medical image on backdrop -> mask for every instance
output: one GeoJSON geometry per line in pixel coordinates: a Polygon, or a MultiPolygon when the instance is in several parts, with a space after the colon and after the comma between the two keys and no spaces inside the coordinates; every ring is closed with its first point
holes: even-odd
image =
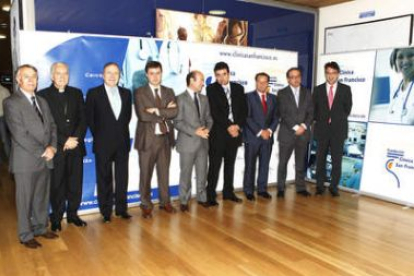
{"type": "Polygon", "coordinates": [[[174,11],[161,9],[156,9],[156,38],[164,39],[188,41],[189,42],[199,42],[225,44],[229,45],[246,46],[248,45],[248,40],[247,36],[248,32],[248,22],[240,20],[208,15],[174,11]]]}
{"type": "MultiPolygon", "coordinates": [[[[341,178],[339,184],[340,187],[354,190],[359,190],[360,186],[363,162],[365,149],[367,128],[367,123],[359,122],[349,122],[348,137],[344,143],[341,178]]],[[[309,160],[309,164],[307,172],[307,178],[316,181],[316,155],[317,141],[313,139],[311,146],[309,160]]],[[[326,165],[326,181],[329,182],[331,181],[332,160],[330,155],[328,153],[326,165]]]]}
{"type": "Polygon", "coordinates": [[[374,82],[371,104],[370,121],[376,122],[402,124],[409,125],[414,125],[414,96],[412,92],[414,77],[414,48],[397,48],[386,50],[379,50],[377,53],[374,82]]]}

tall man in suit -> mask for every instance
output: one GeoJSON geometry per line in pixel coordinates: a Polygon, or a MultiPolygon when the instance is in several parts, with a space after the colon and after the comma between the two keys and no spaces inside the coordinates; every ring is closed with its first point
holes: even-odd
{"type": "Polygon", "coordinates": [[[104,84],[91,89],[87,92],[86,107],[87,123],[91,131],[93,138],[93,151],[95,154],[97,185],[99,209],[103,217],[103,222],[108,224],[111,220],[111,216],[115,198],[115,215],[125,219],[131,218],[127,211],[128,170],[128,166],[130,146],[129,124],[131,117],[132,104],[131,99],[131,92],[127,89],[118,86],[120,71],[118,64],[111,62],[105,65],[103,71],[103,76],[104,84]],[[114,163],[115,172],[115,196],[113,189],[112,164],[114,163]]]}
{"type": "Polygon", "coordinates": [[[135,147],[138,151],[139,156],[140,176],[140,188],[142,214],[144,218],[151,218],[153,206],[151,200],[151,178],[156,165],[159,192],[160,208],[168,213],[174,213],[175,209],[171,204],[170,200],[169,185],[169,172],[171,153],[171,149],[174,145],[175,141],[174,134],[174,127],[171,120],[177,116],[178,110],[174,91],[170,88],[161,85],[162,75],[162,65],[157,61],[150,61],[146,64],[145,71],[149,83],[137,89],[134,95],[136,112],[138,117],[138,123],[136,132],[135,147]]]}
{"type": "Polygon", "coordinates": [[[53,166],[53,158],[56,152],[57,142],[56,126],[48,105],[44,99],[36,96],[35,92],[37,85],[37,68],[27,64],[19,67],[16,74],[19,89],[3,102],[5,119],[11,133],[12,141],[11,153],[9,162],[11,171],[14,175],[16,184],[16,199],[18,222],[18,234],[21,243],[28,248],[34,249],[42,246],[34,237],[41,236],[50,240],[58,237],[55,233],[47,231],[50,176],[50,170],[53,166]]]}
{"type": "Polygon", "coordinates": [[[256,86],[256,90],[246,94],[248,110],[246,124],[244,128],[245,154],[245,169],[243,187],[246,198],[250,201],[255,201],[254,191],[254,187],[256,168],[256,162],[259,158],[259,171],[257,181],[257,195],[266,199],[271,199],[271,195],[267,191],[269,164],[271,156],[273,141],[273,134],[276,130],[278,123],[276,96],[268,93],[270,76],[266,73],[262,72],[255,75],[256,86]]]}
{"type": "Polygon", "coordinates": [[[57,127],[57,152],[54,158],[54,168],[51,175],[50,201],[52,210],[50,217],[52,231],[61,231],[61,221],[65,212],[67,213],[67,222],[80,227],[88,225],[77,214],[82,198],[83,164],[83,157],[86,153],[84,142],[84,138],[86,130],[86,121],[84,107],[84,103],[82,91],[74,87],[68,86],[69,78],[69,70],[68,65],[62,62],[57,62],[52,65],[51,70],[51,78],[52,82],[51,86],[36,93],[45,99],[48,103],[57,127]]]}
{"type": "Polygon", "coordinates": [[[214,72],[216,81],[207,87],[207,92],[214,124],[210,132],[209,165],[207,193],[209,205],[214,206],[218,205],[216,198],[216,189],[222,161],[224,158],[224,174],[223,199],[239,203],[243,201],[235,195],[233,182],[234,178],[234,166],[238,148],[242,142],[242,137],[241,133],[246,121],[247,111],[247,105],[243,87],[239,84],[230,81],[230,71],[228,65],[224,62],[218,62],[214,68],[214,72]]]}
{"type": "Polygon", "coordinates": [[[278,135],[279,149],[278,180],[278,195],[279,199],[284,197],[287,172],[287,164],[294,150],[295,153],[295,181],[297,194],[307,197],[311,194],[306,190],[305,178],[307,146],[310,139],[310,135],[311,125],[313,121],[313,106],[311,92],[301,85],[301,72],[299,68],[292,68],[287,71],[286,75],[289,85],[278,92],[278,110],[280,118],[280,127],[278,135]]]}
{"type": "Polygon", "coordinates": [[[332,158],[332,169],[330,191],[333,197],[339,196],[338,187],[341,174],[341,169],[344,141],[348,134],[348,122],[347,118],[351,112],[352,106],[352,95],[350,87],[342,83],[338,82],[340,71],[339,65],[335,62],[329,62],[324,65],[326,82],[314,88],[313,96],[314,108],[314,116],[315,124],[314,135],[317,142],[317,151],[316,155],[317,163],[317,170],[316,174],[317,182],[317,190],[316,195],[322,195],[325,190],[324,184],[326,176],[326,158],[329,150],[332,158]]]}
{"type": "Polygon", "coordinates": [[[204,207],[208,207],[207,201],[206,190],[208,151],[208,139],[210,130],[213,124],[213,120],[210,113],[210,108],[207,97],[200,94],[204,84],[204,75],[199,71],[193,71],[188,74],[186,79],[187,85],[187,90],[177,97],[178,110],[178,114],[174,121],[175,126],[178,131],[177,145],[177,150],[180,154],[180,208],[183,212],[188,211],[188,202],[191,196],[191,177],[194,165],[196,170],[197,194],[197,202],[204,207]]]}

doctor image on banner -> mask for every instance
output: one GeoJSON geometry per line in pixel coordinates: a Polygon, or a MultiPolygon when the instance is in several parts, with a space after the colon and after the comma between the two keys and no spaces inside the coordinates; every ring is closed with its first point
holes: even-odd
{"type": "Polygon", "coordinates": [[[402,78],[397,87],[393,91],[391,88],[390,101],[388,113],[388,122],[414,125],[414,97],[413,93],[414,69],[414,48],[397,48],[392,51],[390,58],[390,65],[397,73],[401,73],[402,78]]]}
{"type": "Polygon", "coordinates": [[[148,84],[146,77],[144,68],[147,61],[156,61],[159,57],[159,53],[157,43],[162,43],[153,39],[131,38],[129,41],[127,50],[125,55],[125,59],[122,66],[122,74],[120,82],[122,86],[129,89],[133,92],[139,87],[148,84]]]}

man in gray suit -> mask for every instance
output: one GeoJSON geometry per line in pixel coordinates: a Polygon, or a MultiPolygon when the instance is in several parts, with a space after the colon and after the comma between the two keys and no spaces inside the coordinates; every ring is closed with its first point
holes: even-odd
{"type": "Polygon", "coordinates": [[[140,178],[139,188],[141,199],[141,204],[142,214],[144,218],[148,218],[152,217],[151,186],[152,174],[156,165],[159,192],[160,208],[168,213],[174,213],[175,209],[171,204],[169,190],[169,172],[171,153],[171,149],[174,145],[175,141],[174,136],[174,128],[172,121],[177,115],[178,111],[174,91],[170,88],[161,85],[162,75],[162,65],[157,61],[149,61],[146,65],[145,70],[149,84],[141,87],[136,90],[134,95],[135,107],[138,118],[138,123],[136,131],[135,147],[138,151],[139,156],[140,178]]]}
{"type": "Polygon", "coordinates": [[[310,139],[310,129],[313,118],[313,105],[311,93],[306,88],[301,86],[301,72],[299,68],[292,68],[287,71],[286,75],[289,85],[278,92],[277,99],[280,122],[280,127],[278,136],[279,148],[279,161],[277,178],[278,186],[277,198],[284,198],[286,177],[287,173],[287,164],[294,150],[295,152],[295,164],[296,174],[295,181],[297,194],[306,197],[310,196],[310,193],[307,191],[304,178],[306,166],[305,165],[306,160],[307,146],[310,139]]]}
{"type": "Polygon", "coordinates": [[[207,164],[208,156],[208,139],[210,130],[213,124],[213,120],[210,113],[208,98],[200,93],[204,85],[204,75],[199,71],[193,71],[188,74],[186,80],[188,89],[177,97],[178,115],[174,121],[175,127],[178,131],[177,144],[176,143],[177,150],[180,154],[180,210],[183,212],[189,211],[188,202],[191,196],[191,178],[194,165],[196,170],[197,194],[197,202],[204,207],[208,207],[206,193],[207,164]]]}
{"type": "Polygon", "coordinates": [[[18,231],[20,242],[28,248],[34,249],[42,246],[35,238],[39,236],[48,239],[53,239],[58,237],[55,233],[47,231],[50,176],[50,171],[53,167],[53,158],[56,152],[57,144],[57,129],[47,102],[42,98],[34,96],[37,85],[37,68],[27,64],[19,67],[16,74],[16,79],[20,88],[13,95],[4,101],[4,109],[5,119],[11,133],[12,141],[10,160],[10,171],[14,173],[16,185],[16,199],[18,222],[18,231]]]}

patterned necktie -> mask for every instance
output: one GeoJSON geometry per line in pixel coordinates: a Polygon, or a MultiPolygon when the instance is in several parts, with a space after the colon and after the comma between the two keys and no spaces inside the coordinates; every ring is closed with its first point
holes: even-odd
{"type": "Polygon", "coordinates": [[[36,100],[35,96],[32,96],[31,99],[32,100],[32,104],[36,113],[41,121],[43,124],[44,122],[43,117],[38,107],[37,108],[36,100]]]}
{"type": "Polygon", "coordinates": [[[224,88],[226,95],[226,97],[228,102],[229,110],[228,119],[233,122],[234,121],[232,109],[231,92],[229,88],[227,87],[224,88]]]}
{"type": "Polygon", "coordinates": [[[266,115],[268,110],[267,102],[266,101],[265,94],[261,94],[261,98],[263,110],[264,115],[266,115]]]}
{"type": "MultiPolygon", "coordinates": [[[[158,92],[160,90],[157,88],[154,89],[155,95],[155,99],[156,107],[161,110],[162,106],[161,98],[158,92]]],[[[162,134],[166,134],[168,132],[165,120],[163,120],[160,124],[159,122],[160,131],[162,134]]]]}
{"type": "Polygon", "coordinates": [[[199,118],[201,117],[199,102],[198,98],[197,93],[194,93],[194,102],[196,106],[199,118]]]}

